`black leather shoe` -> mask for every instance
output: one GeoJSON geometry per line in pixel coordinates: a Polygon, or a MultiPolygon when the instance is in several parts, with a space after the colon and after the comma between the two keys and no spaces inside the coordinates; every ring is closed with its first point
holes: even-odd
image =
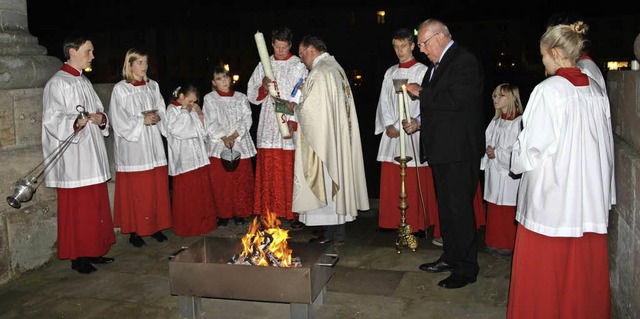
{"type": "Polygon", "coordinates": [[[332,243],[332,240],[323,236],[320,237],[311,239],[310,241],[309,239],[309,243],[327,244],[332,243]]]}
{"type": "Polygon", "coordinates": [[[135,247],[142,248],[140,247],[146,246],[146,242],[140,236],[135,233],[131,233],[130,235],[129,242],[135,247]]]}
{"type": "Polygon", "coordinates": [[[158,231],[150,236],[155,239],[157,240],[155,241],[162,242],[168,240],[168,238],[160,231],[158,231]]]}
{"type": "Polygon", "coordinates": [[[89,263],[94,264],[109,264],[113,262],[114,260],[114,258],[101,256],[102,257],[84,257],[89,263]]]}
{"type": "Polygon", "coordinates": [[[229,222],[229,219],[227,218],[219,218],[217,221],[217,226],[220,227],[227,227],[229,222]]]}
{"type": "Polygon", "coordinates": [[[454,267],[443,261],[439,260],[438,261],[430,263],[421,264],[418,269],[428,272],[433,273],[437,273],[447,271],[451,271],[455,268],[454,267]]]}
{"type": "Polygon", "coordinates": [[[71,261],[71,268],[76,271],[82,274],[89,274],[95,271],[97,271],[97,269],[90,264],[84,257],[80,257],[71,261]]]}
{"type": "Polygon", "coordinates": [[[245,219],[241,217],[234,217],[234,224],[237,225],[244,225],[245,223],[245,219]]]}
{"type": "Polygon", "coordinates": [[[472,283],[476,282],[476,278],[471,278],[461,275],[454,273],[451,274],[451,275],[438,283],[438,286],[448,289],[455,289],[464,287],[469,284],[472,283]]]}

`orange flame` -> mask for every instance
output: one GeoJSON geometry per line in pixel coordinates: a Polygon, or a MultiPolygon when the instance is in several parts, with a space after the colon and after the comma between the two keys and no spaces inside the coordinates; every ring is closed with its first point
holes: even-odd
{"type": "Polygon", "coordinates": [[[258,220],[258,217],[255,217],[250,225],[246,234],[242,237],[241,241],[243,246],[243,250],[241,256],[247,258],[251,258],[253,263],[260,266],[270,266],[271,264],[263,248],[267,239],[265,234],[271,236],[271,243],[266,247],[271,256],[275,256],[278,260],[281,267],[292,267],[292,250],[288,246],[287,240],[288,238],[288,230],[284,230],[279,227],[281,223],[273,212],[267,212],[266,216],[261,219],[261,224],[258,220]]]}

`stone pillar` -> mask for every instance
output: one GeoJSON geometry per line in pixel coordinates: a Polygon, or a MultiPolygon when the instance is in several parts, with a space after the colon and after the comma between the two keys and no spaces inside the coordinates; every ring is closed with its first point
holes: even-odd
{"type": "Polygon", "coordinates": [[[5,198],[13,194],[12,184],[25,175],[43,160],[41,145],[42,93],[46,81],[61,67],[62,63],[58,58],[47,56],[47,49],[37,44],[39,40],[28,33],[27,9],[26,0],[0,0],[0,164],[0,232],[0,283],[4,283],[24,272],[40,267],[54,257],[56,252],[57,212],[56,191],[43,186],[38,188],[34,198],[19,209],[9,206],[5,198]]]}
{"type": "Polygon", "coordinates": [[[43,87],[50,76],[60,68],[62,62],[54,57],[47,56],[47,49],[37,44],[39,40],[28,33],[28,25],[26,0],[0,0],[0,89],[13,89],[22,88],[43,87]]]}

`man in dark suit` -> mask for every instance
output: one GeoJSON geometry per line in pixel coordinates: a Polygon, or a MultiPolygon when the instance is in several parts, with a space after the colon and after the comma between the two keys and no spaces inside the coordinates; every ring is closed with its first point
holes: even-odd
{"type": "Polygon", "coordinates": [[[484,127],[482,99],[483,87],[483,76],[479,61],[470,51],[454,42],[446,25],[439,20],[429,19],[420,24],[417,38],[419,49],[434,63],[429,67],[421,85],[414,83],[408,84],[407,89],[412,95],[419,97],[421,105],[421,117],[403,122],[403,128],[409,134],[421,129],[421,162],[427,161],[432,168],[437,196],[442,237],[444,242],[443,253],[437,261],[420,265],[421,270],[433,273],[451,271],[451,275],[437,284],[441,287],[451,289],[463,287],[475,281],[479,270],[477,259],[478,244],[473,205],[473,201],[479,178],[480,160],[484,153],[484,127]]]}

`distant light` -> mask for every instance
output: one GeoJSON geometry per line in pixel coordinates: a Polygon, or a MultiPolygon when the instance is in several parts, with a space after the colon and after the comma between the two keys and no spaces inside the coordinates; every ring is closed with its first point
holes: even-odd
{"type": "Polygon", "coordinates": [[[230,70],[229,65],[230,64],[224,64],[223,67],[226,71],[229,71],[230,70]]]}
{"type": "Polygon", "coordinates": [[[627,61],[611,61],[607,62],[607,69],[610,70],[616,70],[629,67],[629,62],[627,61]]]}
{"type": "Polygon", "coordinates": [[[376,16],[377,14],[377,24],[385,24],[385,18],[386,12],[384,11],[377,11],[376,16]]]}
{"type": "Polygon", "coordinates": [[[357,75],[355,76],[356,80],[361,80],[362,79],[362,75],[357,75]]]}
{"type": "Polygon", "coordinates": [[[92,72],[92,68],[90,67],[88,67],[84,69],[84,72],[92,72]]]}
{"type": "Polygon", "coordinates": [[[236,74],[235,73],[232,77],[234,85],[238,80],[239,80],[240,76],[236,74]]]}

